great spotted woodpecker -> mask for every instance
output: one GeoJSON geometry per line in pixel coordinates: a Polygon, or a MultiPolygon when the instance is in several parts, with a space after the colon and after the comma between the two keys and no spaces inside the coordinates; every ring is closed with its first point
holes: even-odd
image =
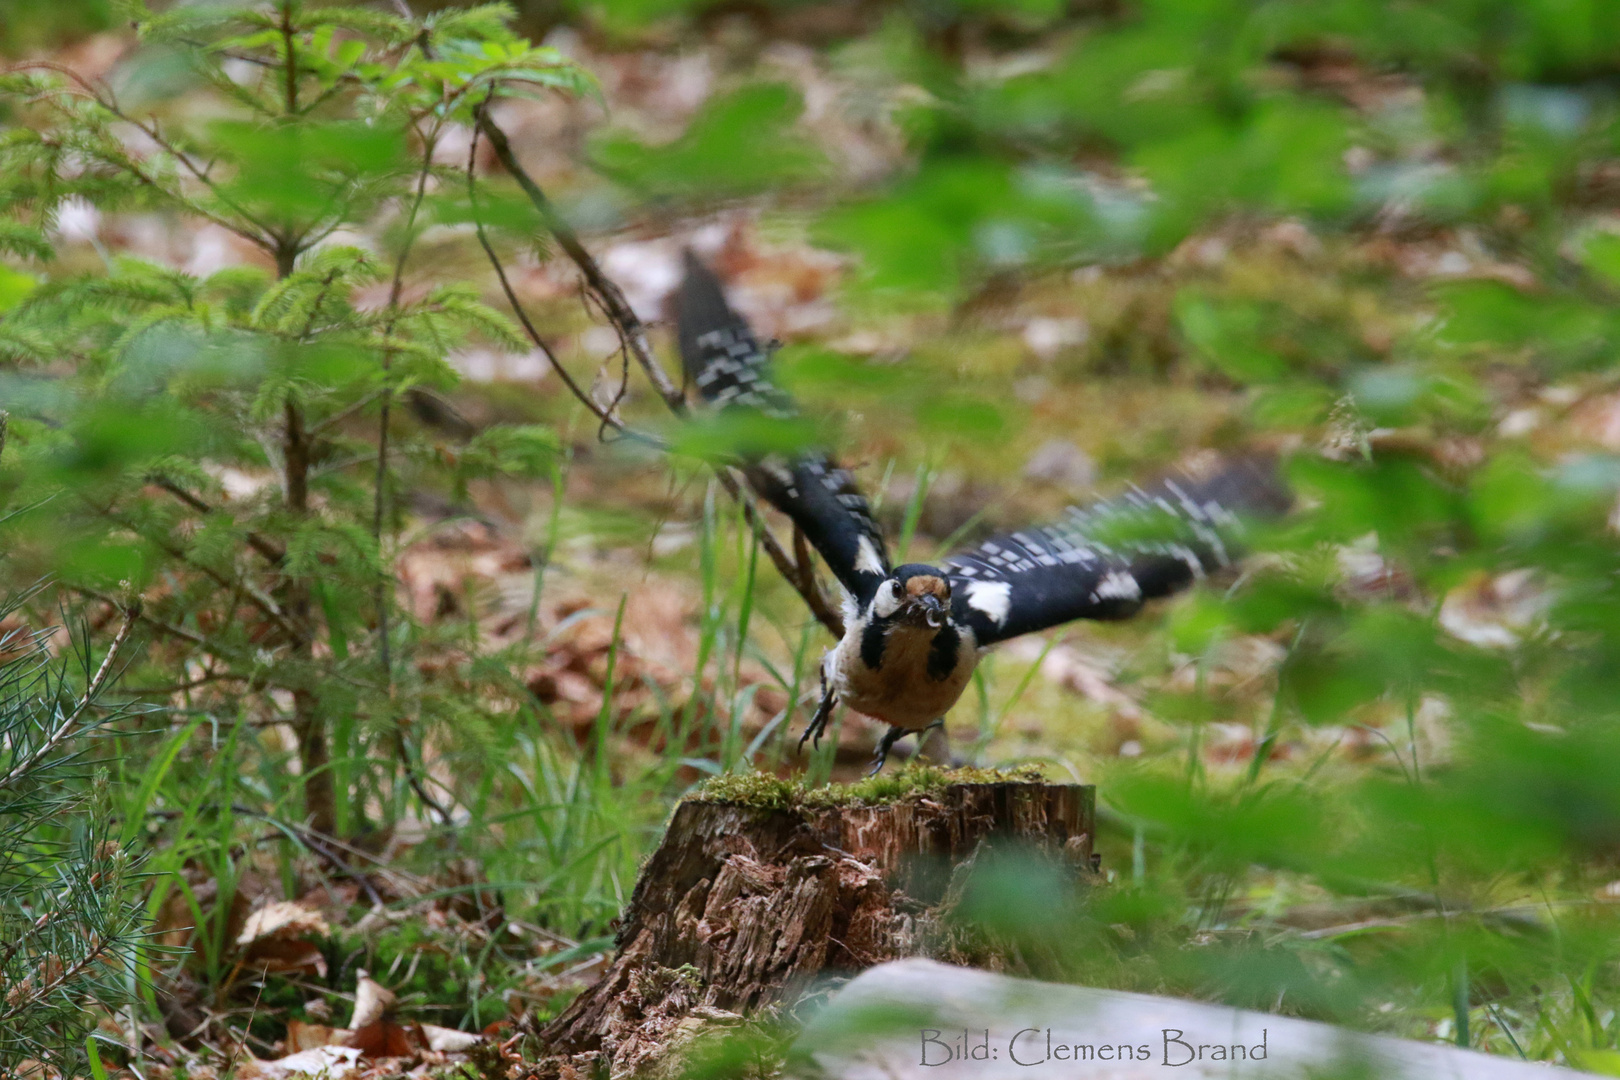
{"type": "MultiPolygon", "coordinates": [[[[838,702],[890,725],[879,742],[872,772],[879,771],[898,738],[938,725],[963,692],[983,650],[1002,641],[1078,619],[1115,620],[1131,617],[1149,600],[1171,594],[1230,561],[1242,524],[1237,511],[1270,514],[1286,508],[1288,500],[1270,465],[1255,461],[1232,464],[1206,478],[1173,477],[1084,509],[1071,508],[1058,523],[995,537],[936,566],[922,563],[890,567],[882,534],[852,476],[819,450],[790,456],[768,455],[743,463],[750,485],[801,530],[843,587],[843,638],[822,660],[822,698],[801,739],[819,740],[838,702]]],[[[794,415],[794,402],[769,378],[769,352],[727,303],[718,277],[688,251],[683,282],[676,299],[678,340],[687,376],[705,401],[722,409],[749,409],[777,419],[794,415]]]]}

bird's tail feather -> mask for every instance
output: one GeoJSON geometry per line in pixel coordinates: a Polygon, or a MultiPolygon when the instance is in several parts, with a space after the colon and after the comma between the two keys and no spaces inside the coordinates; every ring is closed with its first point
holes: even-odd
{"type": "Polygon", "coordinates": [[[721,407],[738,406],[757,410],[771,416],[786,416],[795,413],[792,399],[771,380],[768,369],[769,351],[763,348],[745,320],[728,305],[720,279],[690,249],[684,253],[685,275],[676,297],[677,335],[686,376],[703,400],[721,407]]]}

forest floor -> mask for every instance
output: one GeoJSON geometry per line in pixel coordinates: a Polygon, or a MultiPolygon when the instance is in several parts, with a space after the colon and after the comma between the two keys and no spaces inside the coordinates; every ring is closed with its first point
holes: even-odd
{"type": "MultiPolygon", "coordinates": [[[[518,730],[509,701],[491,699],[487,716],[425,738],[424,764],[443,789],[473,790],[468,770],[520,771],[529,806],[487,807],[448,821],[405,819],[350,839],[350,851],[324,860],[245,816],[230,825],[236,857],[190,858],[186,886],[155,911],[158,944],[198,950],[197,924],[218,929],[205,963],[179,962],[167,976],[138,1080],[233,1075],[278,1080],[315,1060],[335,1075],[430,1075],[469,1062],[489,1077],[518,1068],[533,1030],[603,969],[612,919],[676,799],[739,762],[817,782],[852,780],[865,765],[878,728],[853,716],[836,726],[835,751],[813,759],[796,754],[815,662],[830,642],[764,560],[755,565],[738,515],[695,462],[668,463],[624,442],[604,441],[540,356],[476,348],[453,357],[463,380],[446,402],[474,428],[497,419],[552,424],[567,433],[567,459],[557,485],[479,480],[465,494],[419,490],[398,565],[400,606],[444,632],[414,658],[424,680],[522,656],[509,676],[541,721],[518,730]],[[701,736],[680,726],[698,701],[711,703],[701,736]]],[[[1200,234],[1165,259],[997,281],[952,311],[867,311],[841,302],[849,260],[811,242],[809,200],[739,201],[694,217],[645,212],[601,230],[588,226],[600,187],[581,163],[589,132],[606,122],[649,142],[675,137],[719,87],[764,74],[794,86],[807,104],[805,122],[846,188],[901,167],[900,135],[852,107],[862,89],[844,69],[801,43],[740,40],[736,23],[680,47],[615,51],[560,31],[555,40],[601,79],[603,102],[504,102],[498,114],[527,164],[582,226],[586,241],[644,318],[662,324],[687,246],[713,263],[761,335],[783,341],[782,364],[809,409],[841,412],[839,447],[905,558],[920,561],[996,528],[1034,521],[1172,467],[1230,452],[1298,450],[1252,422],[1251,397],[1190,358],[1173,316],[1178,293],[1193,285],[1216,297],[1265,298],[1314,313],[1377,355],[1425,317],[1423,286],[1457,278],[1515,280],[1514,267],[1492,261],[1466,232],[1371,236],[1353,246],[1321,239],[1298,221],[1200,234]],[[883,399],[941,383],[995,405],[988,420],[934,424],[883,399]],[[901,377],[852,391],[815,376],[827,350],[901,377]],[[1405,306],[1351,287],[1357,273],[1410,282],[1405,306]]],[[[1214,656],[1184,649],[1185,598],[1124,624],[1076,624],[999,649],[948,721],[952,750],[977,766],[1039,765],[1050,779],[1098,784],[1104,809],[1102,868],[1110,883],[1143,880],[1142,833],[1106,809],[1111,777],[1144,770],[1234,780],[1248,769],[1273,713],[1277,670],[1290,644],[1277,636],[1231,637],[1214,656]]],[[[1322,777],[1401,768],[1403,752],[1441,764],[1449,751],[1444,707],[1426,700],[1411,715],[1390,705],[1365,708],[1338,724],[1287,724],[1269,754],[1276,775],[1322,777]]],[[[1540,449],[1620,449],[1620,393],[1597,377],[1538,387],[1505,374],[1495,384],[1496,439],[1530,440],[1540,449]]],[[[84,209],[58,227],[64,269],[128,253],[204,273],[253,256],[212,226],[84,209]]],[[[1388,914],[1373,904],[1346,904],[1302,879],[1275,871],[1186,921],[1186,938],[1232,932],[1332,936],[1388,914]]],[[[528,257],[514,279],[565,363],[606,402],[623,376],[614,332],[585,315],[571,264],[528,257]]],[[[1535,603],[1523,582],[1500,578],[1464,582],[1437,608],[1442,625],[1476,644],[1515,633],[1535,603]]],[[[423,279],[473,280],[501,300],[477,251],[452,230],[424,238],[416,262],[423,279]]],[[[1452,1039],[1452,1013],[1394,1000],[1353,1022],[1415,1038],[1452,1039]]],[[[84,41],[54,58],[93,75],[110,71],[131,43],[112,34],[84,41]]],[[[1348,550],[1341,557],[1358,590],[1401,596],[1399,571],[1348,550]]],[[[1116,986],[1182,992],[1156,969],[1117,967],[1116,986]]],[[[620,408],[654,424],[659,403],[632,375],[620,408]]],[[[1475,1031],[1484,1048],[1513,1054],[1512,1040],[1481,1006],[1475,1031]]],[[[264,761],[284,761],[291,733],[269,725],[256,734],[264,761]]],[[[1437,460],[1477,460],[1483,446],[1450,441],[1427,447],[1437,460]]],[[[273,482],[269,474],[224,477],[237,492],[273,482]]],[[[442,149],[447,162],[466,156],[466,134],[442,149]]],[[[657,340],[669,366],[676,363],[666,325],[657,340]]],[[[454,423],[442,423],[444,453],[455,454],[454,423]]],[[[161,840],[201,850],[202,837],[161,840]]]]}

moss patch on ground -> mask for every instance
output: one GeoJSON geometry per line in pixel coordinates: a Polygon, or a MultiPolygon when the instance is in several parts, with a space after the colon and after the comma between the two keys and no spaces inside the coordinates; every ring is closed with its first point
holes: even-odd
{"type": "Polygon", "coordinates": [[[799,781],[758,772],[737,773],[713,778],[688,798],[705,802],[737,804],[777,810],[882,805],[914,795],[937,793],[954,784],[1045,783],[1045,775],[1038,765],[1024,765],[1012,769],[950,768],[914,763],[894,772],[870,777],[854,783],[807,787],[799,781]]]}

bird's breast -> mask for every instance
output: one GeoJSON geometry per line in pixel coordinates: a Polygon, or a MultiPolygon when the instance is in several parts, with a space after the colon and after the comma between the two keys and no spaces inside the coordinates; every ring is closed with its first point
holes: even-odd
{"type": "Polygon", "coordinates": [[[830,678],[842,701],[852,709],[907,730],[921,729],[944,715],[956,703],[970,679],[978,656],[970,632],[947,627],[941,630],[897,624],[883,636],[881,652],[868,640],[863,650],[862,630],[853,630],[842,639],[830,658],[830,678]]]}

